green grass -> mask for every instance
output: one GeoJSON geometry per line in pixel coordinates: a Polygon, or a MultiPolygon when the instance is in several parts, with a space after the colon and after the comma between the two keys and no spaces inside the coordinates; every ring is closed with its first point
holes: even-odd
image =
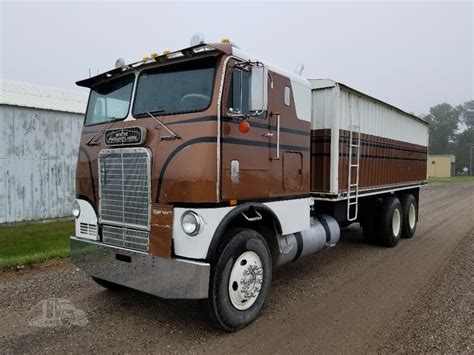
{"type": "Polygon", "coordinates": [[[65,221],[60,221],[20,225],[0,226],[0,268],[12,268],[24,265],[43,262],[52,259],[67,257],[69,254],[69,236],[73,235],[74,231],[74,221],[69,220],[65,221]]]}
{"type": "Polygon", "coordinates": [[[454,183],[461,182],[474,181],[474,176],[457,176],[453,177],[430,177],[428,180],[429,183],[454,183]]]}

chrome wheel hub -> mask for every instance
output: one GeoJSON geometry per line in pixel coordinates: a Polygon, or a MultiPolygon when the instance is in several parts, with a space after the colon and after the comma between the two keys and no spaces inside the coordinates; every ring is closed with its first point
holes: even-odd
{"type": "Polygon", "coordinates": [[[392,220],[392,232],[394,236],[397,236],[399,234],[401,226],[401,214],[399,209],[395,209],[393,213],[392,220]]]}
{"type": "Polygon", "coordinates": [[[415,227],[416,219],[416,212],[414,204],[410,204],[408,212],[408,221],[410,229],[412,229],[415,227]]]}
{"type": "Polygon", "coordinates": [[[239,256],[235,262],[230,273],[228,289],[231,303],[237,310],[245,310],[250,308],[254,304],[260,293],[263,282],[263,269],[262,262],[258,254],[252,251],[246,251],[239,256]]]}

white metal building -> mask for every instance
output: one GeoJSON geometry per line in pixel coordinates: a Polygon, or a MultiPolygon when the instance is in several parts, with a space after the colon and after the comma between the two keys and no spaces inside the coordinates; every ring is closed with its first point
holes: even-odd
{"type": "Polygon", "coordinates": [[[74,200],[74,185],[75,167],[80,136],[87,99],[87,92],[54,88],[21,82],[2,80],[0,84],[0,223],[71,216],[70,208],[74,200]]]}

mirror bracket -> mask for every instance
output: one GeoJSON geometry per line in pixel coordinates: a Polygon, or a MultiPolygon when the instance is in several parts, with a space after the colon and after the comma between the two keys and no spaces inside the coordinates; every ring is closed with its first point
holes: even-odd
{"type": "Polygon", "coordinates": [[[268,96],[268,87],[267,82],[269,73],[267,67],[262,63],[258,61],[252,61],[248,60],[235,64],[234,67],[235,68],[249,72],[251,72],[250,103],[250,111],[245,113],[228,111],[227,116],[235,120],[240,121],[252,117],[260,116],[266,112],[268,96]],[[252,108],[257,108],[253,110],[252,108]]]}

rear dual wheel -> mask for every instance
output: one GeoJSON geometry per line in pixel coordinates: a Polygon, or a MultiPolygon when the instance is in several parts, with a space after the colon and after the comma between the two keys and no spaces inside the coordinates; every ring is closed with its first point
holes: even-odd
{"type": "Polygon", "coordinates": [[[271,285],[272,269],[271,255],[266,241],[258,232],[248,229],[231,229],[228,233],[229,238],[227,243],[218,250],[218,258],[212,267],[209,294],[209,301],[211,314],[217,326],[226,331],[234,331],[242,328],[254,321],[258,316],[263,306],[271,285]]]}
{"type": "Polygon", "coordinates": [[[400,198],[392,196],[384,197],[378,206],[377,204],[362,217],[361,222],[363,229],[364,235],[370,242],[377,242],[387,247],[392,247],[396,246],[401,238],[411,238],[414,234],[416,230],[418,213],[416,200],[414,196],[410,194],[404,194],[400,198]]]}
{"type": "Polygon", "coordinates": [[[381,207],[381,218],[379,222],[377,233],[381,244],[387,247],[393,247],[397,245],[401,237],[402,231],[403,215],[402,211],[402,207],[400,201],[397,197],[385,197],[381,207]]]}
{"type": "Polygon", "coordinates": [[[416,200],[414,196],[410,194],[404,194],[401,198],[401,202],[403,214],[403,219],[402,238],[411,238],[415,233],[417,225],[418,219],[418,211],[417,204],[416,200]]]}

